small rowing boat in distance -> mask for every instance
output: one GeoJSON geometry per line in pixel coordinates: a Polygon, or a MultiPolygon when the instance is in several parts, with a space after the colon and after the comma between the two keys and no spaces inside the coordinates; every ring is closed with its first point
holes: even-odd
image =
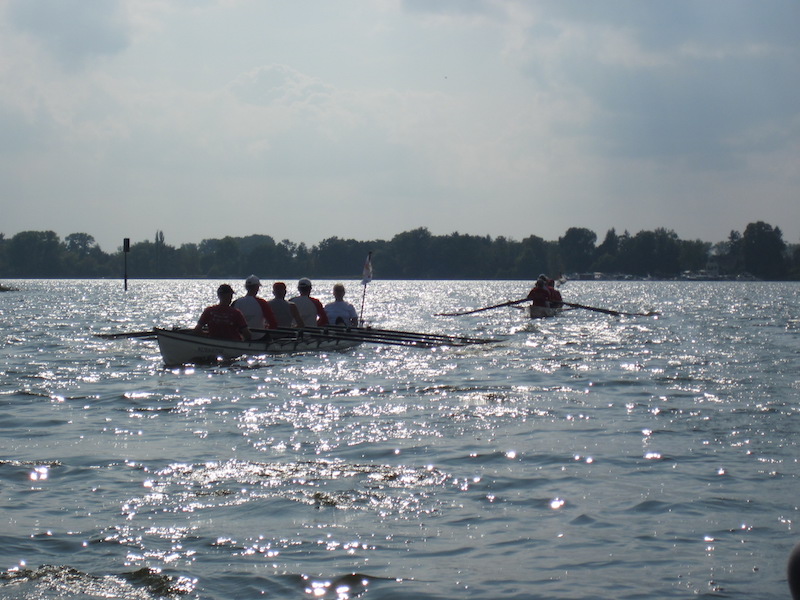
{"type": "Polygon", "coordinates": [[[361,340],[344,339],[332,336],[304,335],[300,332],[294,335],[271,336],[258,340],[239,341],[213,338],[193,330],[171,330],[155,328],[153,332],[156,337],[162,357],[166,366],[175,366],[191,363],[211,363],[223,360],[234,360],[244,356],[255,356],[271,354],[284,354],[305,352],[338,351],[349,349],[362,344],[361,340]]]}

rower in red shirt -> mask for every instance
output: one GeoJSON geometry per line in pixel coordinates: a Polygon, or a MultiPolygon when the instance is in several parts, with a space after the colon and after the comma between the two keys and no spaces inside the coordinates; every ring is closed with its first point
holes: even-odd
{"type": "Polygon", "coordinates": [[[221,284],[216,292],[220,303],[208,307],[204,310],[197,323],[195,330],[207,333],[210,337],[233,340],[250,340],[251,336],[244,315],[238,310],[231,307],[233,296],[233,290],[229,284],[221,284]]]}
{"type": "Polygon", "coordinates": [[[555,286],[555,281],[552,279],[548,279],[547,284],[548,290],[550,294],[550,306],[554,308],[563,308],[563,300],[562,296],[560,292],[555,286]]]}
{"type": "Polygon", "coordinates": [[[545,278],[542,275],[536,282],[533,289],[528,294],[527,299],[531,300],[533,306],[550,307],[550,292],[547,287],[545,278]]]}

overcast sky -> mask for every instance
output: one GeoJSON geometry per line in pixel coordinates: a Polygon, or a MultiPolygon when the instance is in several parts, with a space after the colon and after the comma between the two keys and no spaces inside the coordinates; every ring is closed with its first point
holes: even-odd
{"type": "Polygon", "coordinates": [[[759,220],[781,228],[786,242],[800,243],[800,3],[796,0],[546,0],[0,0],[0,231],[8,237],[25,230],[53,230],[62,237],[75,232],[91,233],[105,251],[115,251],[125,237],[142,242],[162,230],[169,245],[257,233],[312,245],[326,238],[385,239],[419,226],[437,235],[455,232],[521,239],[532,234],[554,241],[572,226],[591,228],[601,241],[607,230],[673,229],[681,238],[717,242],[759,220]]]}

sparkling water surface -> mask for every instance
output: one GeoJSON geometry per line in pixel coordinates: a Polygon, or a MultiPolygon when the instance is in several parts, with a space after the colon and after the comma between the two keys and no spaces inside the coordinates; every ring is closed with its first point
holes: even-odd
{"type": "MultiPolygon", "coordinates": [[[[413,598],[417,599],[788,598],[785,561],[798,536],[798,401],[800,397],[800,285],[793,283],[567,282],[561,290],[567,302],[631,312],[660,311],[659,317],[613,316],[578,308],[553,319],[531,321],[513,306],[459,317],[437,317],[435,313],[474,309],[526,296],[530,282],[375,281],[367,287],[363,315],[373,327],[498,338],[495,345],[429,349],[366,345],[344,352],[262,357],[229,365],[165,368],[153,340],[101,340],[95,333],[149,330],[154,326],[192,326],[203,307],[213,302],[217,281],[131,281],[126,293],[119,281],[5,281],[20,291],[0,293],[0,572],[0,598],[205,598],[413,598]]],[[[315,295],[328,302],[333,282],[316,281],[315,295]]],[[[352,280],[348,299],[361,309],[362,287],[352,280]]]]}

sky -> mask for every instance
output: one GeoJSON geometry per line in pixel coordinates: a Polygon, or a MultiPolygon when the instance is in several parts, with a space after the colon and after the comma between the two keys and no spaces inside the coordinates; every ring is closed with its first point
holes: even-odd
{"type": "Polygon", "coordinates": [[[680,238],[717,242],[759,220],[781,228],[785,242],[800,243],[800,4],[797,0],[546,0],[0,0],[0,232],[7,238],[26,230],[90,234],[107,253],[116,250],[127,236],[134,242],[154,239],[158,230],[173,247],[217,237],[262,234],[311,246],[329,237],[375,241],[423,226],[436,236],[454,233],[556,240],[571,227],[589,227],[602,241],[607,231],[674,230],[680,238]]]}

